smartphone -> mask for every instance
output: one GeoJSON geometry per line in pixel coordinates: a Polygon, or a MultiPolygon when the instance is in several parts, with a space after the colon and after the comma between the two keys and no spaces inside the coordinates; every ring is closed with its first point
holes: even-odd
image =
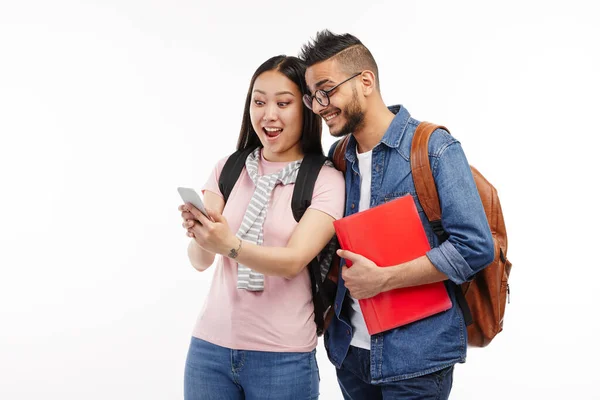
{"type": "Polygon", "coordinates": [[[200,211],[208,218],[211,219],[208,215],[205,207],[201,197],[194,189],[190,188],[182,187],[178,187],[177,189],[182,199],[186,203],[190,203],[200,211]]]}

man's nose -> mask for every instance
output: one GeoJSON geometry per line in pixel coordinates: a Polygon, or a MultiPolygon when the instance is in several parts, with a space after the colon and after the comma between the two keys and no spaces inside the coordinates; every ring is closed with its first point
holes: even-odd
{"type": "Polygon", "coordinates": [[[319,115],[321,111],[325,109],[327,107],[322,106],[316,99],[317,98],[313,98],[312,103],[312,110],[315,114],[319,115]]]}

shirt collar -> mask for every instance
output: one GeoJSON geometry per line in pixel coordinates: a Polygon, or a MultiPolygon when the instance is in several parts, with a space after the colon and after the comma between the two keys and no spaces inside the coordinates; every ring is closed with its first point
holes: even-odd
{"type": "MultiPolygon", "coordinates": [[[[397,148],[407,127],[410,116],[409,112],[401,105],[392,105],[387,108],[396,115],[389,126],[380,142],[391,148],[397,148]]],[[[346,150],[345,157],[348,162],[354,163],[356,160],[356,152],[357,142],[353,135],[351,135],[346,150]]]]}

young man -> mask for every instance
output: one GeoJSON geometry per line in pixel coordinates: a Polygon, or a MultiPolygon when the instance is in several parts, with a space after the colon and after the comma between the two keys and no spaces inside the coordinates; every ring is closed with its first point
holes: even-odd
{"type": "MultiPolygon", "coordinates": [[[[304,96],[305,105],[323,118],[333,136],[338,137],[351,134],[346,151],[346,216],[407,194],[413,195],[432,249],[424,256],[403,264],[381,268],[363,256],[346,251],[339,251],[341,257],[352,261],[353,267],[341,269],[334,306],[335,314],[325,335],[325,344],[330,359],[337,368],[338,383],[346,399],[447,399],[451,389],[454,363],[465,361],[467,343],[466,328],[462,312],[456,301],[454,287],[470,279],[493,260],[494,250],[490,229],[467,161],[459,142],[447,132],[437,129],[429,141],[429,155],[441,205],[443,227],[450,237],[440,244],[422,211],[416,194],[410,166],[410,151],[412,138],[418,123],[401,105],[386,107],[380,93],[377,65],[369,50],[355,37],[349,34],[337,35],[326,30],[318,33],[315,40],[302,47],[301,56],[307,64],[306,79],[310,93],[304,96]],[[372,336],[368,334],[358,301],[392,289],[431,283],[444,280],[453,305],[449,310],[416,322],[372,336]]],[[[335,144],[330,151],[331,158],[335,144]]]]}

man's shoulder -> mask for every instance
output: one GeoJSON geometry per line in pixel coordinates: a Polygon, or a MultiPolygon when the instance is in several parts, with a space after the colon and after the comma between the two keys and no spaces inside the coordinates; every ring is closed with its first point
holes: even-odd
{"type": "MultiPolygon", "coordinates": [[[[449,146],[458,142],[447,130],[439,128],[434,131],[430,137],[428,145],[428,151],[430,156],[437,157],[449,146]]],[[[411,117],[407,121],[399,148],[399,152],[409,160],[412,142],[416,130],[421,121],[415,119],[411,117]]]]}
{"type": "Polygon", "coordinates": [[[428,149],[430,156],[439,157],[444,150],[455,143],[459,143],[457,139],[452,136],[448,130],[440,128],[437,128],[432,134],[429,141],[428,149]]]}

